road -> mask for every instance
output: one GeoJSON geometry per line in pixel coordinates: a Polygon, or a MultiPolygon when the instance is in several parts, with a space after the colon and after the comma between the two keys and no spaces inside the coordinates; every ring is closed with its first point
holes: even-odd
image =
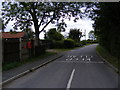
{"type": "Polygon", "coordinates": [[[97,45],[98,44],[94,44],[81,48],[72,50],[68,52],[62,57],[47,65],[41,68],[26,75],[12,82],[5,86],[3,87],[6,88],[118,88],[118,75],[113,69],[103,62],[103,60],[97,54],[95,49],[97,45]]]}

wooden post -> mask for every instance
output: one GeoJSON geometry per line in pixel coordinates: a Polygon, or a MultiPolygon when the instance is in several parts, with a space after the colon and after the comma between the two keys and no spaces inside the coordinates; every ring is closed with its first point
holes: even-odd
{"type": "Polygon", "coordinates": [[[21,38],[19,38],[19,43],[20,55],[20,61],[22,60],[22,56],[21,53],[22,55],[21,49],[22,51],[21,42],[22,41],[21,38]]]}

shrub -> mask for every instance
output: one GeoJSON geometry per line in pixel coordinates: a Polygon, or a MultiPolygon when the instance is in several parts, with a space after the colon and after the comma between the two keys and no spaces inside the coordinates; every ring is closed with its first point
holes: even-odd
{"type": "Polygon", "coordinates": [[[82,46],[85,45],[86,45],[86,40],[84,40],[80,42],[82,46]]]}
{"type": "Polygon", "coordinates": [[[51,40],[49,40],[49,48],[51,49],[55,48],[55,41],[51,40]]]}
{"type": "Polygon", "coordinates": [[[55,48],[64,48],[64,42],[62,41],[55,41],[55,48]]]}
{"type": "Polygon", "coordinates": [[[70,39],[65,39],[64,42],[65,48],[72,48],[76,45],[75,44],[74,40],[70,39]]]}
{"type": "Polygon", "coordinates": [[[81,42],[76,42],[75,45],[75,47],[79,47],[82,46],[81,42]]]}

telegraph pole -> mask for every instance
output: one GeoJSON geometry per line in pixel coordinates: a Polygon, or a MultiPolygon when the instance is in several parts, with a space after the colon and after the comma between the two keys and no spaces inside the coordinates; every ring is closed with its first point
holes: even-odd
{"type": "Polygon", "coordinates": [[[86,39],[86,28],[84,33],[85,35],[85,41],[86,39]]]}

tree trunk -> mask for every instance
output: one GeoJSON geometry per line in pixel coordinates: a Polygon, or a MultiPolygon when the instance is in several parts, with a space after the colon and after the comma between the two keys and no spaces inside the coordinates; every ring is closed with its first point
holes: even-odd
{"type": "Polygon", "coordinates": [[[39,27],[35,29],[35,46],[39,46],[40,45],[39,40],[39,27]]]}

